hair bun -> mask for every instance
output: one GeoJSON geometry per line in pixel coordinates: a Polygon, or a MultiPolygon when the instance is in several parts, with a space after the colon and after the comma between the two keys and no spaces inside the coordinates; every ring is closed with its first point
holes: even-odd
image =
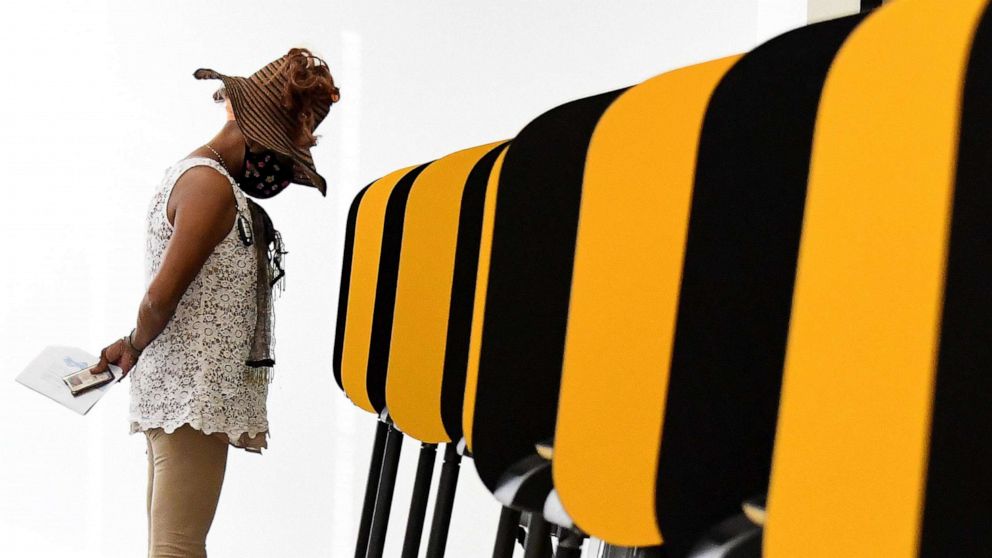
{"type": "Polygon", "coordinates": [[[295,119],[296,129],[292,131],[295,141],[300,147],[308,148],[316,144],[316,138],[313,133],[315,118],[315,107],[326,106],[339,101],[341,91],[335,86],[333,78],[326,62],[305,48],[294,48],[284,56],[285,60],[282,71],[287,78],[280,103],[295,119]]]}

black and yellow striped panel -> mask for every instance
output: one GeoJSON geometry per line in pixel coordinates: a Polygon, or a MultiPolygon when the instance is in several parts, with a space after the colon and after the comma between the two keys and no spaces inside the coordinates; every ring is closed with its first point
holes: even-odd
{"type": "Polygon", "coordinates": [[[483,224],[483,216],[488,184],[496,160],[509,144],[505,143],[498,148],[490,150],[472,169],[467,179],[461,203],[451,291],[450,308],[444,358],[444,372],[441,391],[441,411],[443,424],[450,440],[457,441],[463,438],[462,421],[469,353],[469,348],[483,224]]]}
{"type": "Polygon", "coordinates": [[[992,441],[987,427],[992,407],[990,296],[986,280],[992,243],[990,225],[990,68],[992,21],[986,0],[897,0],[873,12],[853,34],[837,56],[824,88],[816,129],[773,467],[764,548],[765,556],[928,558],[955,556],[992,556],[992,477],[992,441]]]}
{"type": "Polygon", "coordinates": [[[407,174],[397,183],[386,205],[378,272],[369,351],[366,389],[370,402],[377,413],[381,413],[385,408],[385,391],[395,306],[396,289],[402,238],[409,194],[417,178],[432,163],[425,163],[407,174]]]}
{"type": "Polygon", "coordinates": [[[345,393],[358,407],[377,415],[382,409],[374,404],[368,389],[373,349],[381,351],[381,332],[376,336],[376,329],[386,328],[386,342],[391,328],[391,312],[395,290],[395,270],[399,253],[398,237],[402,234],[402,212],[410,186],[425,165],[398,170],[376,181],[365,193],[358,210],[355,228],[341,362],[341,378],[345,393]],[[393,269],[391,278],[382,279],[382,269],[393,269]],[[386,310],[390,311],[388,324],[381,315],[386,310]]]}
{"type": "Polygon", "coordinates": [[[486,184],[483,213],[480,235],[475,290],[473,294],[470,336],[462,414],[462,429],[467,448],[471,451],[474,445],[473,429],[482,333],[482,329],[486,297],[487,283],[484,278],[488,277],[495,215],[496,199],[503,162],[505,161],[506,147],[499,152],[494,162],[486,184]]]}
{"type": "Polygon", "coordinates": [[[343,388],[341,369],[347,313],[355,235],[358,211],[365,194],[374,182],[358,192],[350,205],[346,223],[344,247],[342,257],[342,268],[340,280],[335,337],[332,360],[332,367],[335,380],[339,387],[343,388]]]}
{"type": "Polygon", "coordinates": [[[666,73],[634,87],[619,97],[604,114],[592,136],[585,170],[565,347],[558,423],[555,431],[553,469],[554,483],[565,509],[580,528],[596,537],[623,546],[650,546],[662,543],[655,517],[655,483],[667,378],[698,142],[706,106],[714,87],[738,57],[730,57],[666,73]]]}
{"type": "Polygon", "coordinates": [[[469,174],[482,157],[501,144],[493,143],[460,151],[437,160],[420,173],[409,192],[403,226],[386,382],[386,405],[395,425],[406,434],[425,443],[444,443],[450,441],[441,418],[441,395],[457,241],[463,195],[469,174]]]}
{"type": "Polygon", "coordinates": [[[685,253],[658,466],[657,519],[668,550],[677,556],[685,555],[712,526],[740,512],[741,501],[767,493],[815,124],[820,97],[830,67],[842,45],[865,17],[857,15],[800,28],[773,39],[745,55],[722,79],[709,104],[701,133],[685,253]]]}
{"type": "MultiPolygon", "coordinates": [[[[500,173],[488,274],[478,280],[487,282],[473,428],[473,460],[482,481],[492,491],[500,477],[517,461],[535,453],[534,444],[551,437],[554,432],[575,238],[586,154],[595,123],[621,90],[573,101],[552,109],[530,122],[509,145],[500,173]]],[[[534,504],[543,507],[543,500],[534,504]]]]}

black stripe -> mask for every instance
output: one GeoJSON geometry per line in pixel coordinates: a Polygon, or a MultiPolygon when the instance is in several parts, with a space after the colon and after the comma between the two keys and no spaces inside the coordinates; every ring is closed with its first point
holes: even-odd
{"type": "Polygon", "coordinates": [[[659,461],[657,511],[659,528],[672,556],[684,556],[710,527],[740,511],[741,501],[767,491],[816,112],[828,68],[845,39],[865,16],[857,15],[797,29],[758,47],[731,68],[712,95],[701,132],[659,461]]]}
{"type": "Polygon", "coordinates": [[[462,415],[477,272],[482,226],[483,213],[488,181],[495,161],[508,144],[503,143],[491,150],[476,163],[467,178],[461,202],[452,281],[452,290],[445,349],[441,396],[441,409],[442,421],[449,438],[456,442],[463,437],[462,415]]]}
{"type": "Polygon", "coordinates": [[[920,552],[920,557],[931,558],[992,556],[992,387],[992,291],[989,287],[989,273],[992,268],[992,94],[992,8],[986,10],[975,35],[965,79],[949,246],[928,466],[920,552]]]}
{"type": "Polygon", "coordinates": [[[392,329],[401,244],[406,207],[410,191],[417,177],[431,163],[425,163],[410,171],[400,179],[390,195],[385,212],[385,218],[377,279],[366,382],[367,394],[374,409],[381,413],[385,407],[385,389],[392,329]]]}
{"type": "Polygon", "coordinates": [[[332,360],[332,365],[334,377],[338,385],[343,389],[341,365],[346,327],[348,300],[350,289],[350,280],[354,247],[354,241],[357,217],[361,202],[368,189],[372,186],[374,182],[361,189],[353,200],[350,207],[346,222],[345,241],[343,250],[337,313],[336,330],[332,360]]]}
{"type": "MultiPolygon", "coordinates": [[[[621,91],[614,91],[564,104],[542,115],[526,126],[508,147],[500,175],[492,243],[473,428],[473,457],[479,476],[490,490],[495,490],[500,476],[519,460],[535,454],[534,444],[553,436],[558,397],[576,232],[585,158],[592,132],[599,118],[621,91]]],[[[544,505],[542,501],[522,503],[526,506],[544,505]]]]}
{"type": "Polygon", "coordinates": [[[860,8],[862,13],[867,12],[882,5],[883,0],[860,0],[860,8]]]}

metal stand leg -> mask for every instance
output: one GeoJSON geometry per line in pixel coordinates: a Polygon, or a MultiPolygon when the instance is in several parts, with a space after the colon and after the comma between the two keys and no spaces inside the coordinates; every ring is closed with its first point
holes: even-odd
{"type": "Polygon", "coordinates": [[[586,537],[582,534],[572,529],[559,528],[558,545],[557,550],[555,554],[555,558],[580,558],[584,541],[586,537]]]}
{"type": "Polygon", "coordinates": [[[426,558],[443,558],[445,551],[460,469],[461,456],[458,452],[456,442],[446,444],[442,469],[428,543],[426,558]]]}
{"type": "Polygon", "coordinates": [[[669,558],[667,551],[662,547],[641,547],[637,548],[629,547],[619,547],[603,543],[599,556],[602,558],[669,558]]]}
{"type": "Polygon", "coordinates": [[[526,539],[524,558],[547,558],[551,556],[550,532],[550,524],[546,521],[540,513],[532,513],[526,539]]]}
{"type": "Polygon", "coordinates": [[[512,558],[516,539],[516,534],[520,521],[520,512],[507,507],[503,507],[498,524],[495,543],[493,553],[493,558],[512,558]]]}
{"type": "Polygon", "coordinates": [[[366,558],[369,536],[375,504],[376,496],[378,489],[386,438],[389,426],[385,421],[379,421],[377,425],[373,447],[360,522],[355,554],[355,558],[366,558]]]}
{"type": "Polygon", "coordinates": [[[417,558],[421,542],[432,475],[436,458],[437,445],[422,443],[420,452],[411,502],[404,542],[400,558],[417,558]]]}
{"type": "Polygon", "coordinates": [[[366,558],[382,558],[396,478],[402,446],[403,435],[390,424],[387,433],[379,485],[369,539],[369,544],[366,558]]]}

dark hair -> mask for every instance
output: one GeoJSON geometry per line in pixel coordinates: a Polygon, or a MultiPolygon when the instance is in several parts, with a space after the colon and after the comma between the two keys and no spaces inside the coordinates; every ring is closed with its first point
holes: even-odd
{"type": "Polygon", "coordinates": [[[305,149],[317,144],[317,138],[313,133],[315,118],[314,109],[319,106],[327,106],[338,101],[340,97],[339,89],[334,85],[334,81],[326,62],[305,48],[291,48],[286,55],[281,71],[287,77],[280,101],[282,106],[295,120],[295,129],[290,131],[291,136],[296,144],[305,149]]]}

